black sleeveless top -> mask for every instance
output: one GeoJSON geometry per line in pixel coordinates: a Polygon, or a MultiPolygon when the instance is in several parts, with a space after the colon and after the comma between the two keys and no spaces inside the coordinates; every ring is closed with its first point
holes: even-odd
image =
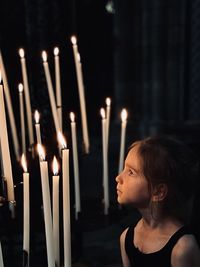
{"type": "Polygon", "coordinates": [[[129,227],[126,234],[125,241],[125,250],[131,264],[131,266],[138,267],[147,267],[151,266],[156,267],[171,267],[171,254],[172,250],[179,238],[186,234],[190,234],[190,233],[189,229],[185,226],[182,227],[174,233],[164,247],[160,249],[160,250],[153,253],[150,253],[146,254],[141,252],[138,248],[134,246],[133,240],[135,224],[134,226],[129,227]]]}

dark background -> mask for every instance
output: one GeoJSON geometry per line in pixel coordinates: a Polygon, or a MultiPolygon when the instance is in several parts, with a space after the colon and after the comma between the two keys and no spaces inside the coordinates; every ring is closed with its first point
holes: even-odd
{"type": "MultiPolygon", "coordinates": [[[[83,216],[84,223],[80,231],[91,231],[105,226],[101,214],[102,210],[101,201],[102,193],[101,184],[102,168],[101,121],[99,113],[100,108],[105,105],[105,97],[111,97],[111,118],[109,163],[110,169],[110,188],[112,205],[114,216],[108,225],[115,223],[125,215],[118,210],[115,198],[115,185],[114,178],[117,172],[120,131],[120,112],[124,106],[128,111],[128,120],[126,140],[126,148],[136,139],[156,133],[165,133],[175,136],[190,145],[199,156],[200,144],[200,77],[199,73],[200,59],[200,0],[170,0],[166,1],[158,0],[95,1],[89,0],[22,0],[16,1],[8,0],[0,2],[0,46],[7,74],[19,139],[21,134],[20,130],[18,92],[17,87],[22,78],[20,62],[18,51],[21,46],[25,49],[30,91],[32,110],[38,109],[41,114],[41,127],[43,142],[48,146],[49,160],[56,150],[55,134],[44,73],[42,64],[41,51],[46,50],[48,54],[48,60],[53,78],[54,69],[53,60],[53,50],[56,45],[60,48],[60,54],[64,133],[69,139],[69,147],[71,147],[70,137],[69,114],[71,110],[75,111],[77,118],[80,159],[82,199],[86,212],[83,216]],[[70,39],[73,34],[77,35],[79,49],[82,61],[91,151],[89,155],[84,155],[82,151],[79,101],[72,47],[70,39]],[[112,11],[108,10],[111,5],[112,11]]],[[[40,193],[35,197],[40,187],[40,180],[36,161],[30,160],[29,165],[35,179],[31,186],[32,194],[33,216],[41,217],[34,211],[34,207],[40,204],[41,198],[40,193]]],[[[14,242],[11,236],[7,238],[8,233],[6,224],[2,231],[5,257],[9,253],[14,242]]],[[[22,171],[13,154],[11,139],[10,143],[15,183],[20,183],[22,171]]],[[[20,205],[22,190],[18,185],[15,190],[18,198],[18,215],[22,212],[20,205]]],[[[14,234],[21,231],[20,214],[15,221],[14,234]]],[[[97,259],[96,265],[92,262],[90,266],[101,266],[97,259]]],[[[41,221],[36,229],[40,233],[41,221]]],[[[19,234],[17,246],[21,246],[19,234]]],[[[7,218],[12,228],[14,223],[7,218]]]]}

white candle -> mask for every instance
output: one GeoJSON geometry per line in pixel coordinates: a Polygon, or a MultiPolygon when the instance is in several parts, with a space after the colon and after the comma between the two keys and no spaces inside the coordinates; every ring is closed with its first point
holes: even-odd
{"type": "Polygon", "coordinates": [[[37,143],[42,144],[41,138],[40,123],[39,124],[40,115],[38,111],[36,110],[34,115],[35,119],[35,125],[36,135],[37,143]]]}
{"type": "Polygon", "coordinates": [[[76,130],[75,116],[73,112],[70,113],[71,125],[72,145],[73,155],[73,159],[74,175],[74,179],[75,197],[75,203],[76,219],[78,219],[78,214],[81,210],[80,193],[79,173],[78,155],[77,143],[76,130]]]}
{"type": "Polygon", "coordinates": [[[108,162],[107,147],[106,136],[106,132],[107,124],[105,116],[105,112],[104,108],[101,108],[100,112],[102,119],[102,135],[103,153],[103,179],[104,197],[104,214],[106,215],[108,214],[109,204],[109,189],[108,172],[108,162]]]}
{"type": "Polygon", "coordinates": [[[23,79],[24,91],[26,108],[27,120],[28,129],[29,139],[29,146],[32,151],[33,148],[34,141],[33,128],[32,116],[31,105],[29,89],[27,73],[26,65],[25,54],[24,49],[20,48],[19,51],[20,58],[21,64],[22,75],[23,79]]]}
{"type": "Polygon", "coordinates": [[[47,84],[48,90],[50,101],[52,113],[55,126],[56,132],[60,131],[60,127],[59,123],[58,114],[57,112],[55,98],[53,88],[52,82],[51,78],[48,64],[47,59],[47,54],[44,50],[42,53],[43,63],[43,65],[45,73],[46,80],[47,84]]]}
{"type": "Polygon", "coordinates": [[[121,114],[121,134],[120,147],[120,151],[119,164],[118,173],[120,173],[123,169],[124,160],[125,144],[126,127],[127,123],[127,113],[126,109],[122,109],[121,114]]]}
{"type": "MultiPolygon", "coordinates": [[[[6,115],[4,101],[3,87],[0,83],[0,135],[1,149],[2,156],[1,154],[3,166],[3,171],[7,184],[7,195],[8,201],[14,202],[15,201],[14,190],[13,179],[11,162],[9,146],[8,136],[6,119],[6,115]]],[[[1,83],[1,74],[0,76],[0,81],[1,83]]]]}
{"type": "Polygon", "coordinates": [[[1,241],[0,244],[0,266],[3,267],[4,267],[3,256],[2,252],[1,241]]]}
{"type": "Polygon", "coordinates": [[[21,131],[21,139],[22,149],[22,153],[26,155],[26,144],[25,129],[24,112],[24,108],[23,91],[23,85],[21,83],[18,85],[19,97],[20,111],[20,115],[21,131]]]}
{"type": "Polygon", "coordinates": [[[109,134],[110,118],[111,104],[111,100],[108,96],[106,99],[106,123],[107,121],[106,130],[106,143],[107,149],[108,151],[109,138],[109,134]]]}
{"type": "Polygon", "coordinates": [[[1,51],[0,52],[0,69],[2,73],[2,77],[4,86],[5,99],[6,101],[7,107],[10,123],[11,132],[14,146],[14,150],[17,161],[20,161],[20,151],[19,144],[16,127],[14,115],[12,106],[10,94],[7,78],[1,51]]]}
{"type": "Polygon", "coordinates": [[[62,105],[61,88],[60,73],[60,69],[59,54],[59,50],[56,46],[54,49],[54,53],[55,69],[55,74],[56,90],[56,95],[57,109],[59,121],[61,132],[62,130],[62,105]]]}
{"type": "Polygon", "coordinates": [[[22,154],[22,156],[21,161],[24,172],[23,173],[23,250],[27,252],[28,258],[28,267],[29,265],[30,245],[30,205],[29,186],[29,174],[27,170],[27,166],[26,159],[24,154],[22,154]]]}
{"type": "Polygon", "coordinates": [[[50,193],[49,186],[48,169],[48,165],[46,160],[45,162],[45,154],[43,148],[40,144],[37,144],[39,156],[40,156],[40,171],[41,175],[42,193],[43,202],[44,214],[45,229],[46,241],[47,253],[48,267],[55,267],[55,263],[53,235],[52,215],[51,210],[50,193]]]}
{"type": "Polygon", "coordinates": [[[53,162],[53,172],[54,174],[52,178],[53,190],[52,188],[53,202],[53,232],[54,242],[55,254],[55,258],[56,266],[60,266],[60,243],[59,245],[60,240],[59,235],[60,235],[59,226],[59,182],[58,167],[58,163],[56,158],[54,155],[53,162]]]}
{"type": "Polygon", "coordinates": [[[71,40],[73,48],[74,57],[76,70],[77,79],[79,94],[79,99],[81,112],[82,128],[83,136],[83,140],[85,151],[85,153],[89,153],[90,148],[88,131],[87,120],[86,110],[85,97],[83,80],[82,73],[80,57],[78,50],[76,38],[77,37],[73,36],[72,35],[71,40]]]}
{"type": "Polygon", "coordinates": [[[67,146],[64,138],[60,131],[59,133],[58,131],[58,139],[61,144],[62,148],[62,169],[63,189],[63,230],[64,238],[63,236],[64,244],[64,267],[71,267],[71,232],[70,205],[70,194],[69,173],[69,149],[67,149],[67,146]]]}

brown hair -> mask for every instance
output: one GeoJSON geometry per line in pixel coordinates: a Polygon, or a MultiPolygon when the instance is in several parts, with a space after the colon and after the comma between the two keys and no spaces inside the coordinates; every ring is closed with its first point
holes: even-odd
{"type": "Polygon", "coordinates": [[[149,184],[149,188],[150,192],[157,184],[163,183],[167,185],[168,189],[167,195],[163,203],[163,213],[173,216],[178,219],[185,221],[187,220],[188,210],[194,191],[197,175],[198,163],[197,158],[189,148],[183,143],[171,137],[165,136],[155,136],[153,137],[149,137],[140,141],[133,143],[130,148],[138,145],[138,154],[141,160],[141,164],[142,172],[149,184]]]}

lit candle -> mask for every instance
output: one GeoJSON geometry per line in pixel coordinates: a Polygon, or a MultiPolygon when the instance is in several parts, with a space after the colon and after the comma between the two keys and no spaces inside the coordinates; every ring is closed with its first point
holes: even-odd
{"type": "Polygon", "coordinates": [[[34,136],[33,133],[33,128],[32,115],[31,106],[30,97],[28,81],[26,65],[25,54],[24,49],[20,48],[19,51],[20,59],[21,63],[21,67],[23,80],[24,89],[25,101],[26,106],[27,120],[28,127],[29,139],[29,146],[33,153],[34,136]]]}
{"type": "Polygon", "coordinates": [[[56,95],[57,109],[59,120],[60,128],[62,132],[62,106],[61,89],[60,72],[59,54],[59,50],[56,46],[54,49],[54,53],[55,69],[55,74],[56,90],[56,95]]]}
{"type": "Polygon", "coordinates": [[[35,119],[35,123],[36,135],[37,143],[42,144],[41,138],[40,123],[39,124],[40,115],[38,111],[36,110],[34,115],[35,119]]]}
{"type": "Polygon", "coordinates": [[[30,205],[29,186],[29,174],[27,170],[27,166],[26,159],[24,154],[22,154],[21,163],[24,171],[23,174],[23,216],[23,251],[26,251],[28,256],[28,265],[29,267],[30,240],[30,205]]]}
{"type": "Polygon", "coordinates": [[[1,243],[0,241],[0,266],[3,267],[4,267],[3,258],[2,250],[1,243]]]}
{"type": "MultiPolygon", "coordinates": [[[[2,156],[1,154],[3,166],[3,171],[7,184],[7,193],[8,201],[9,201],[13,203],[15,202],[14,191],[13,179],[11,162],[9,146],[8,136],[6,119],[6,115],[4,101],[3,87],[0,83],[0,135],[1,149],[2,156]]],[[[1,83],[1,72],[0,74],[0,81],[1,83]]]]}
{"type": "Polygon", "coordinates": [[[63,236],[64,244],[64,267],[71,267],[71,233],[70,206],[70,194],[69,173],[69,149],[67,149],[67,146],[64,138],[61,132],[58,132],[58,139],[62,147],[62,169],[63,189],[63,230],[64,238],[63,236]]]}
{"type": "Polygon", "coordinates": [[[59,182],[58,167],[58,163],[56,158],[54,155],[53,162],[53,172],[54,174],[52,178],[53,190],[52,188],[53,202],[53,232],[54,242],[55,254],[55,258],[56,266],[60,266],[60,252],[59,237],[60,233],[59,228],[59,182]]]}
{"type": "Polygon", "coordinates": [[[22,149],[22,153],[26,155],[26,146],[25,129],[24,112],[24,108],[23,91],[23,85],[20,83],[18,86],[19,95],[20,111],[20,115],[21,131],[21,137],[22,149]]]}
{"type": "Polygon", "coordinates": [[[110,118],[111,104],[111,100],[108,96],[106,99],[106,123],[107,121],[106,130],[106,142],[107,149],[108,151],[109,138],[109,134],[110,118]]]}
{"type": "Polygon", "coordinates": [[[71,39],[72,44],[73,48],[74,57],[76,70],[77,79],[79,94],[79,98],[81,113],[82,127],[83,137],[83,141],[84,145],[85,153],[89,153],[89,145],[90,147],[89,141],[88,128],[87,124],[86,107],[85,100],[84,87],[82,73],[81,63],[80,59],[80,55],[78,52],[77,41],[75,36],[72,36],[71,39]]]}
{"type": "Polygon", "coordinates": [[[76,133],[76,129],[75,116],[73,112],[70,112],[71,126],[72,143],[73,157],[74,176],[75,198],[75,203],[76,219],[78,219],[78,214],[81,210],[80,193],[79,173],[78,155],[77,142],[76,133]]]}
{"type": "Polygon", "coordinates": [[[16,127],[14,115],[11,100],[10,93],[8,84],[7,77],[6,73],[2,56],[1,51],[0,52],[0,69],[2,72],[2,76],[4,87],[5,98],[7,106],[8,114],[9,116],[11,132],[14,146],[14,150],[17,161],[20,161],[20,153],[19,144],[16,127]]]}
{"type": "Polygon", "coordinates": [[[100,112],[102,119],[102,135],[103,153],[103,179],[104,197],[104,214],[106,215],[108,214],[109,204],[109,189],[108,172],[108,162],[107,147],[106,136],[106,132],[107,124],[105,116],[105,109],[103,108],[101,108],[100,112]]]}
{"type": "Polygon", "coordinates": [[[124,158],[125,146],[125,137],[126,133],[127,117],[127,113],[126,109],[122,109],[121,114],[121,136],[120,147],[120,151],[119,164],[118,173],[120,173],[123,169],[124,158]]]}
{"type": "Polygon", "coordinates": [[[52,216],[51,210],[50,193],[49,186],[48,169],[48,165],[46,160],[45,162],[45,155],[43,147],[39,144],[37,144],[39,156],[40,156],[40,171],[41,175],[42,193],[43,202],[44,214],[45,227],[46,241],[47,253],[48,267],[55,267],[54,244],[53,241],[53,235],[52,216]]]}
{"type": "Polygon", "coordinates": [[[48,90],[50,101],[52,112],[54,122],[56,130],[56,132],[60,131],[60,127],[58,118],[58,114],[57,112],[55,98],[53,88],[52,82],[51,78],[48,64],[47,59],[47,54],[44,50],[42,53],[43,63],[43,65],[45,73],[46,80],[47,84],[48,90]]]}

